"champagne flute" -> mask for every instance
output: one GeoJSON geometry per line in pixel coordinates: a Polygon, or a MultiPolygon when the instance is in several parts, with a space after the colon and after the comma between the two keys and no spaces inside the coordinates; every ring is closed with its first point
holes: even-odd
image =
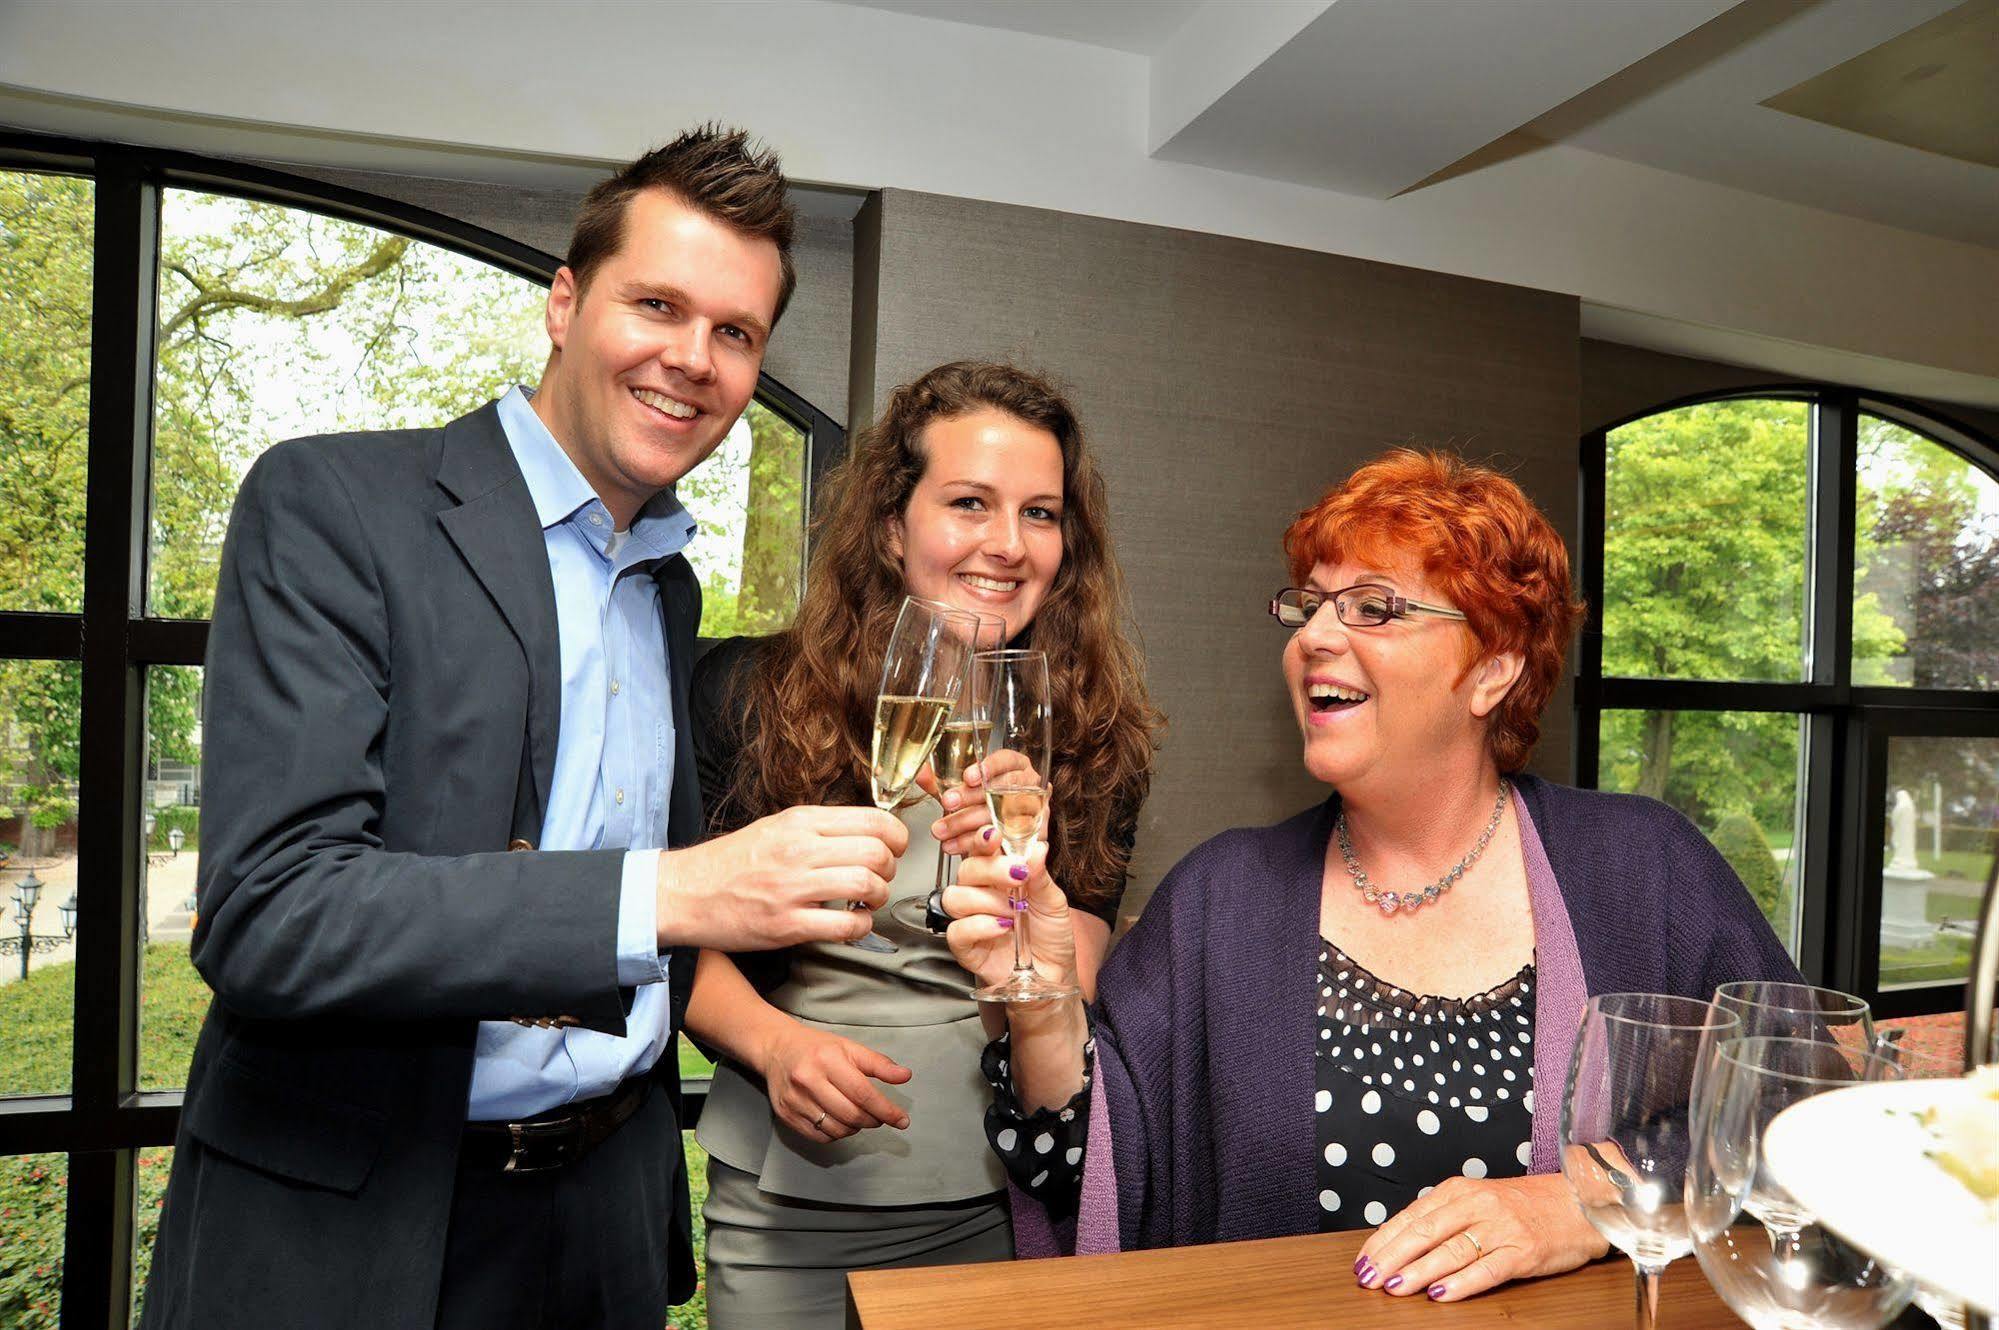
{"type": "MultiPolygon", "coordinates": [[[[1045,652],[1009,649],[978,653],[991,669],[990,731],[984,769],[986,798],[1005,853],[1022,865],[1036,843],[1045,841],[1052,797],[1051,693],[1045,652]]],[[[982,1002],[1039,1003],[1078,995],[1079,988],[1045,979],[1033,967],[1027,934],[1029,918],[1025,883],[1010,880],[1014,953],[1013,972],[1003,981],[974,990],[973,996],[982,1002]]]]}
{"type": "Polygon", "coordinates": [[[1571,1062],[1561,1121],[1562,1170],[1591,1224],[1633,1261],[1636,1272],[1636,1324],[1639,1330],[1655,1330],[1660,1275],[1669,1264],[1692,1249],[1683,1200],[1689,1144],[1688,1103],[1696,1070],[1711,1026],[1723,1034],[1737,1026],[1736,1017],[1705,1001],[1661,994],[1625,993],[1597,995],[1588,999],[1571,1062]]]}
{"type": "MultiPolygon", "coordinates": [[[[876,709],[870,768],[871,796],[877,808],[892,812],[900,803],[916,775],[929,758],[942,727],[962,691],[970,662],[978,618],[939,602],[905,596],[886,651],[876,709]]],[[[873,931],[849,944],[866,951],[885,954],[899,950],[895,944],[873,931]]]]}
{"type": "MultiPolygon", "coordinates": [[[[984,757],[990,732],[991,664],[977,653],[1003,648],[1006,638],[1005,620],[989,615],[974,615],[976,622],[973,639],[975,653],[955,707],[945,721],[930,760],[940,799],[946,792],[965,790],[965,771],[984,757]]],[[[890,916],[910,930],[927,932],[931,914],[942,915],[941,892],[954,878],[955,857],[939,851],[931,892],[926,896],[909,896],[890,905],[890,916]]]]}
{"type": "Polygon", "coordinates": [[[1905,1309],[1914,1291],[1912,1280],[1818,1226],[1816,1217],[1789,1197],[1762,1167],[1763,1132],[1780,1112],[1803,1099],[1864,1081],[1901,1078],[1899,1069],[1882,1058],[1831,1040],[1733,1036],[1718,1040],[1695,1117],[1685,1191],[1686,1209],[1697,1261],[1721,1300],[1757,1330],[1877,1330],[1905,1309]],[[1795,1225],[1775,1234],[1748,1203],[1755,1197],[1778,1197],[1795,1225]]]}
{"type": "MultiPolygon", "coordinates": [[[[1818,1041],[1852,1052],[1867,1053],[1874,1047],[1876,1036],[1868,1002],[1834,989],[1780,981],[1735,981],[1717,987],[1714,1004],[1738,1018],[1734,1037],[1764,1037],[1818,1041]]],[[[1744,1203],[1748,1212],[1764,1224],[1773,1243],[1788,1241],[1811,1220],[1808,1212],[1801,1210],[1784,1194],[1753,1189],[1744,1203]]],[[[1705,1075],[1713,1067],[1716,1041],[1712,1036],[1702,1058],[1692,1099],[1697,1113],[1705,1090],[1705,1075]]]]}

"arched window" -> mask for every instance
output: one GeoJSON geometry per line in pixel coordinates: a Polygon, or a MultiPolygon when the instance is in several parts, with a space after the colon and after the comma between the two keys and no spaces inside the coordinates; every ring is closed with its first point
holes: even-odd
{"type": "MultiPolygon", "coordinates": [[[[202,662],[224,529],[240,479],[266,446],[303,433],[438,424],[539,376],[547,351],[541,308],[558,259],[438,215],[264,170],[172,154],[20,136],[0,138],[0,507],[0,855],[0,1049],[0,1210],[8,1214],[0,1274],[23,1258],[42,1275],[3,1281],[0,1319],[40,1312],[100,1325],[122,1317],[147,1262],[185,1075],[209,992],[187,960],[199,840],[202,662]]],[[[801,586],[810,485],[844,443],[837,423],[766,376],[746,417],[680,494],[702,528],[690,552],[705,583],[703,636],[769,631],[788,623],[801,586]]]]}
{"type": "Polygon", "coordinates": [[[1578,772],[1582,782],[1661,798],[1688,815],[1735,867],[1808,977],[1869,997],[1884,1016],[1959,1009],[1979,899],[1999,835],[1999,463],[1991,441],[1906,404],[1832,388],[1785,388],[1676,403],[1584,438],[1584,582],[1591,608],[1579,679],[1578,772]]]}

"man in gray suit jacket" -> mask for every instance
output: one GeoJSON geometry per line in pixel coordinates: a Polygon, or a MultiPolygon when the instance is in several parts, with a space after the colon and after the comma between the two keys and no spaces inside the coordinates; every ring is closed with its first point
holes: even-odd
{"type": "Polygon", "coordinates": [[[695,1288],[673,1038],[700,946],[750,950],[864,935],[870,915],[822,909],[822,901],[880,905],[907,833],[876,809],[797,808],[705,844],[686,710],[700,588],[681,550],[692,530],[670,487],[715,448],[750,401],[768,338],[792,289],[791,216],[775,157],[712,127],[648,154],[591,192],[548,300],[549,363],[531,401],[521,389],[440,429],[301,439],[272,448],[244,480],[225,545],[207,661],[203,843],[194,961],[216,993],[191,1068],[144,1312],[149,1327],[657,1326],[695,1288]]]}

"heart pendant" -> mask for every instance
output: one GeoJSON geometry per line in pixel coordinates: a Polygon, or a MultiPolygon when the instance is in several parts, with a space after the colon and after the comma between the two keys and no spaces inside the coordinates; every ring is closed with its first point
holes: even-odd
{"type": "Polygon", "coordinates": [[[1382,894],[1378,903],[1384,914],[1391,916],[1397,912],[1400,902],[1396,893],[1388,892],[1382,894]]]}

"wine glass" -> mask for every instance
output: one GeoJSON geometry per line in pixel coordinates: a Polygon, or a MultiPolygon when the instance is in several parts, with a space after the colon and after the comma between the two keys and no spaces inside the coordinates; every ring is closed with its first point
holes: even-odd
{"type": "Polygon", "coordinates": [[[1636,1271],[1636,1325],[1642,1330],[1656,1327],[1659,1274],[1692,1247],[1682,1198],[1689,1147],[1689,1094],[1709,1030],[1733,1030],[1737,1018],[1705,1001],[1661,994],[1624,993],[1593,996],[1587,1002],[1571,1062],[1561,1121],[1561,1155],[1564,1174],[1591,1224],[1632,1260],[1636,1271]]]}
{"type": "MultiPolygon", "coordinates": [[[[1735,981],[1717,987],[1714,1004],[1738,1017],[1732,1037],[1764,1037],[1818,1041],[1855,1053],[1868,1053],[1875,1044],[1876,1036],[1868,1002],[1840,991],[1805,984],[1775,981],[1735,981]]],[[[1745,1200],[1746,1211],[1764,1224],[1773,1243],[1785,1241],[1810,1220],[1809,1213],[1798,1209],[1786,1194],[1766,1194],[1758,1187],[1745,1200]]],[[[1705,1076],[1713,1065],[1717,1041],[1711,1033],[1708,1049],[1704,1051],[1691,1100],[1697,1114],[1705,1088],[1705,1076]]]]}
{"type": "Polygon", "coordinates": [[[1805,984],[1774,981],[1738,981],[1720,985],[1715,991],[1715,1003],[1738,1016],[1742,1025],[1741,1036],[1816,1039],[1835,1043],[1862,1054],[1873,1051],[1878,1037],[1867,1001],[1837,990],[1805,984]]]}
{"type": "Polygon", "coordinates": [[[1697,1261],[1719,1297],[1756,1330],[1875,1330],[1902,1312],[1914,1292],[1912,1280],[1824,1229],[1769,1176],[1762,1162],[1762,1135],[1776,1115],[1791,1105],[1824,1092],[1870,1080],[1899,1079],[1899,1070],[1876,1055],[1825,1039],[1734,1037],[1718,1040],[1695,1117],[1685,1189],[1686,1212],[1697,1261]],[[1751,1197],[1775,1198],[1792,1224],[1778,1232],[1750,1208],[1751,1197]]]}
{"type": "MultiPolygon", "coordinates": [[[[978,653],[991,672],[990,730],[983,770],[986,798],[1005,854],[1023,864],[1035,843],[1045,841],[1052,797],[1051,697],[1046,653],[1038,651],[1010,649],[978,653]]],[[[1013,972],[1003,981],[974,990],[973,997],[984,1002],[1021,1003],[1044,1002],[1078,995],[1077,987],[1045,979],[1033,968],[1027,935],[1029,919],[1024,883],[1010,879],[1014,953],[1013,972]]]]}
{"type": "MultiPolygon", "coordinates": [[[[873,803],[885,812],[895,810],[931,753],[942,727],[963,691],[976,635],[977,616],[939,602],[905,596],[885,654],[871,749],[870,780],[873,803]]],[[[893,953],[899,948],[875,931],[849,944],[874,953],[893,953]]]]}
{"type": "MultiPolygon", "coordinates": [[[[1902,1079],[1956,1079],[1966,1074],[1967,1070],[1961,1053],[1937,1054],[1910,1048],[1884,1031],[1876,1038],[1875,1051],[1879,1059],[1897,1069],[1902,1079]]],[[[1967,1320],[1965,1305],[1954,1297],[1934,1292],[1924,1285],[1917,1284],[1914,1301],[1944,1330],[1964,1330],[1967,1320]]]]}
{"type": "MultiPolygon", "coordinates": [[[[1000,649],[1006,641],[1006,621],[990,615],[972,615],[976,622],[972,641],[975,651],[955,707],[945,721],[929,760],[940,800],[945,793],[965,790],[965,770],[982,759],[990,729],[991,663],[977,653],[1000,649]]],[[[932,888],[928,895],[911,895],[891,904],[890,916],[907,928],[926,932],[931,912],[941,913],[941,890],[954,878],[953,867],[957,857],[939,852],[932,888]]]]}

